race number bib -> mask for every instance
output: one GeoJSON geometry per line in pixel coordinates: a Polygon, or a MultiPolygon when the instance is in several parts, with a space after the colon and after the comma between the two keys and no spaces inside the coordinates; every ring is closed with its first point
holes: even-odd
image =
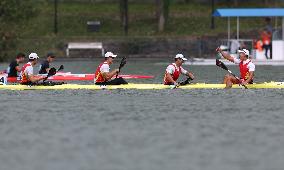
{"type": "Polygon", "coordinates": [[[6,85],[7,83],[7,75],[5,74],[0,74],[0,85],[6,85]]]}

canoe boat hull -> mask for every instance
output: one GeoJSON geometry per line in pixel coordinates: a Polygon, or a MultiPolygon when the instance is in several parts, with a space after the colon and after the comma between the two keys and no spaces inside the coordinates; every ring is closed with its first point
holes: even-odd
{"type": "MultiPolygon", "coordinates": [[[[64,85],[46,86],[38,86],[16,85],[0,85],[0,90],[67,90],[90,89],[88,90],[115,89],[135,89],[144,90],[151,89],[155,90],[166,89],[172,89],[173,87],[174,86],[170,86],[161,84],[136,84],[118,85],[114,85],[102,86],[90,84],[91,85],[73,84],[62,84],[64,85]]],[[[212,84],[200,83],[196,83],[178,87],[178,89],[221,89],[225,88],[225,84],[212,84]]],[[[246,86],[250,89],[280,89],[284,88],[284,82],[270,82],[266,83],[259,83],[248,85],[246,86]]],[[[233,88],[237,88],[241,89],[244,87],[237,85],[233,85],[232,89],[233,88]]]]}

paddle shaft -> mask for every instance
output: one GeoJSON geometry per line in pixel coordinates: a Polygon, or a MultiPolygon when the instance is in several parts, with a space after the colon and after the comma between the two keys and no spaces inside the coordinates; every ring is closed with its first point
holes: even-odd
{"type": "Polygon", "coordinates": [[[192,77],[188,77],[187,79],[181,82],[180,82],[171,89],[174,89],[180,86],[184,86],[190,83],[188,82],[194,79],[190,78],[192,77]]]}
{"type": "Polygon", "coordinates": [[[192,77],[188,77],[187,79],[183,81],[178,83],[181,87],[182,86],[190,83],[188,82],[194,79],[190,78],[192,77]]]}
{"type": "Polygon", "coordinates": [[[121,66],[119,66],[119,69],[116,75],[116,79],[117,78],[119,73],[120,73],[121,66]]]}
{"type": "MultiPolygon", "coordinates": [[[[236,78],[240,83],[241,81],[241,79],[234,74],[233,74],[231,70],[227,70],[230,74],[236,78]]],[[[248,89],[248,87],[244,84],[241,83],[242,86],[246,88],[244,89],[248,89]]]]}
{"type": "MultiPolygon", "coordinates": [[[[228,69],[226,65],[221,61],[217,59],[216,60],[216,65],[221,68],[227,71],[240,82],[241,82],[241,79],[235,75],[232,71],[228,69]]],[[[244,89],[248,89],[248,88],[245,84],[239,83],[244,87],[246,88],[244,89]]]]}

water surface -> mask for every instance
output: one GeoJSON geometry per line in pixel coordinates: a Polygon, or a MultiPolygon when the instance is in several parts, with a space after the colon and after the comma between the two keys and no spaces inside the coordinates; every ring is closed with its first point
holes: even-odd
{"type": "MultiPolygon", "coordinates": [[[[175,89],[173,90],[106,90],[96,91],[92,90],[36,91],[0,91],[0,164],[2,170],[60,170],[64,169],[75,170],[91,170],[95,169],[106,170],[171,170],[175,169],[184,170],[192,169],[197,170],[283,170],[284,148],[284,120],[283,107],[284,90],[278,89],[239,89],[221,90],[204,89],[189,90],[175,89]]],[[[131,80],[131,82],[152,83],[160,83],[163,78],[163,73],[167,63],[160,65],[161,61],[139,60],[130,60],[121,73],[126,74],[137,74],[154,75],[155,79],[145,80],[131,80]]],[[[184,66],[192,70],[197,78],[194,82],[220,82],[225,72],[214,66],[184,66]]],[[[267,66],[259,66],[256,73],[258,82],[274,80],[283,82],[283,67],[267,66]]],[[[76,73],[87,73],[94,72],[98,61],[65,61],[54,63],[58,66],[63,63],[68,71],[76,73]]],[[[237,67],[231,67],[233,71],[237,71],[237,67]]],[[[4,68],[5,64],[1,64],[0,69],[4,68]]]]}

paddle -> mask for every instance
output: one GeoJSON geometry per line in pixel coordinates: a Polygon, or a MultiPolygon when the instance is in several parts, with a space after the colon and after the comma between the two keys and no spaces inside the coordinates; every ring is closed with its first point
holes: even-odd
{"type": "MultiPolygon", "coordinates": [[[[221,68],[227,71],[233,76],[240,82],[241,82],[240,78],[238,77],[233,73],[232,72],[232,71],[228,69],[226,65],[221,61],[217,59],[216,60],[216,65],[221,68]]],[[[248,89],[248,87],[246,85],[242,84],[241,85],[246,89],[248,89]]]]}
{"type": "Polygon", "coordinates": [[[50,68],[49,73],[48,71],[47,77],[44,78],[43,81],[44,82],[50,77],[55,75],[56,73],[57,72],[59,71],[64,69],[64,67],[62,64],[58,69],[56,72],[56,69],[54,67],[50,68]]]}
{"type": "Polygon", "coordinates": [[[116,78],[117,78],[119,73],[121,69],[126,63],[126,57],[123,57],[121,61],[119,66],[119,70],[117,74],[116,73],[116,78]]]}
{"type": "Polygon", "coordinates": [[[189,84],[189,81],[194,80],[190,77],[187,78],[187,79],[181,82],[178,82],[178,84],[173,86],[171,89],[174,89],[180,86],[183,86],[189,84]]]}
{"type": "Polygon", "coordinates": [[[189,81],[194,80],[190,77],[187,78],[187,79],[183,81],[178,83],[180,86],[186,85],[189,84],[189,81]]]}
{"type": "Polygon", "coordinates": [[[53,66],[51,69],[50,67],[48,74],[46,75],[48,76],[44,78],[43,81],[44,82],[50,77],[56,74],[56,70],[53,66]]]}
{"type": "Polygon", "coordinates": [[[59,71],[64,69],[64,66],[62,65],[58,68],[57,72],[59,72],[59,71]]]}

